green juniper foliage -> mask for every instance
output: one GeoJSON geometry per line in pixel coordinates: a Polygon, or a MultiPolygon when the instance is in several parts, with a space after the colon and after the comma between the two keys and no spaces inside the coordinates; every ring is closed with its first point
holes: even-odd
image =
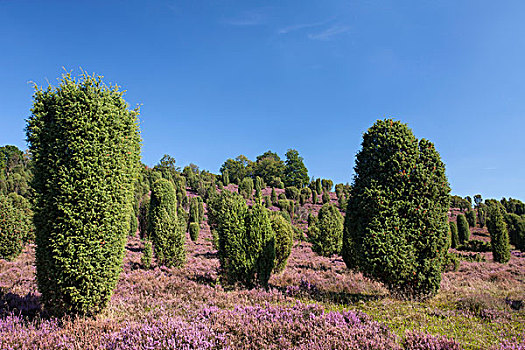
{"type": "Polygon", "coordinates": [[[450,227],[451,241],[451,248],[457,248],[460,244],[457,226],[455,222],[449,222],[450,227]]]}
{"type": "Polygon", "coordinates": [[[277,204],[278,199],[276,193],[275,188],[272,187],[271,197],[271,201],[274,206],[277,204]]]}
{"type": "Polygon", "coordinates": [[[323,204],[331,203],[330,202],[330,196],[328,192],[329,191],[324,190],[322,196],[322,200],[323,204]]]}
{"type": "Polygon", "coordinates": [[[254,186],[253,179],[249,177],[244,177],[246,178],[243,178],[240,184],[238,189],[239,193],[240,194],[246,199],[251,198],[253,193],[254,186]]]}
{"type": "Polygon", "coordinates": [[[195,222],[196,223],[200,224],[201,220],[200,212],[199,207],[202,203],[197,199],[201,197],[194,197],[190,199],[189,219],[189,223],[195,222]]]}
{"type": "Polygon", "coordinates": [[[226,169],[222,174],[222,181],[225,186],[228,186],[230,182],[229,179],[229,173],[226,169]]]}
{"type": "Polygon", "coordinates": [[[131,211],[129,221],[130,219],[130,227],[129,234],[130,236],[134,236],[136,234],[138,227],[138,219],[134,211],[131,211]]]}
{"type": "Polygon", "coordinates": [[[190,222],[189,227],[189,231],[190,237],[193,242],[196,242],[198,238],[200,228],[198,223],[196,222],[190,222]]]}
{"type": "Polygon", "coordinates": [[[24,198],[13,192],[8,196],[0,195],[0,258],[3,259],[10,260],[15,258],[20,254],[27,239],[30,236],[31,228],[30,216],[28,216],[26,211],[18,206],[14,202],[13,197],[16,196],[24,200],[24,198]]]}
{"type": "Polygon", "coordinates": [[[138,223],[138,227],[140,234],[141,237],[144,238],[148,236],[149,220],[150,195],[149,194],[145,194],[142,198],[140,202],[139,208],[138,223]]]}
{"type": "Polygon", "coordinates": [[[199,219],[199,223],[203,221],[204,221],[204,203],[202,198],[201,197],[197,197],[198,201],[198,205],[199,219]]]}
{"type": "Polygon", "coordinates": [[[348,267],[360,270],[366,275],[381,281],[391,290],[401,296],[411,298],[425,297],[437,293],[441,279],[442,266],[446,252],[449,228],[447,218],[450,190],[445,173],[445,167],[432,143],[424,139],[418,140],[407,126],[400,122],[387,119],[377,121],[363,136],[362,148],[357,156],[354,181],[348,201],[343,240],[342,256],[348,267]]]}
{"type": "Polygon", "coordinates": [[[457,225],[459,241],[460,244],[465,244],[470,238],[470,231],[468,223],[466,218],[464,214],[459,214],[457,217],[457,225]]]}
{"type": "Polygon", "coordinates": [[[67,313],[86,314],[95,314],[105,307],[110,298],[119,276],[123,259],[125,241],[129,228],[135,182],[137,178],[140,162],[140,137],[138,129],[137,110],[130,110],[117,86],[106,86],[101,79],[84,73],[78,81],[69,74],[64,75],[58,87],[36,88],[31,116],[28,120],[26,132],[34,167],[33,187],[35,194],[36,264],[36,276],[43,303],[50,312],[58,315],[67,313]]]}
{"type": "Polygon", "coordinates": [[[510,243],[514,245],[518,249],[525,252],[525,218],[513,213],[505,214],[505,221],[507,225],[510,243]]]}
{"type": "Polygon", "coordinates": [[[270,220],[272,229],[275,235],[275,262],[273,272],[275,273],[279,273],[283,271],[285,267],[293,245],[293,239],[294,231],[292,225],[283,216],[276,212],[272,212],[270,216],[270,220]]]}
{"type": "Polygon", "coordinates": [[[250,210],[247,206],[244,199],[238,194],[227,191],[223,191],[220,195],[216,196],[210,201],[208,214],[210,226],[217,238],[217,250],[223,276],[228,283],[240,282],[246,286],[251,287],[258,283],[266,287],[271,272],[274,268],[275,254],[275,235],[271,227],[268,210],[258,203],[250,210]]]}
{"type": "Polygon", "coordinates": [[[469,227],[475,227],[476,225],[476,216],[475,212],[471,209],[470,210],[469,209],[465,215],[465,216],[467,220],[469,227]]]}
{"type": "Polygon", "coordinates": [[[326,191],[330,192],[333,186],[333,181],[329,179],[322,179],[321,182],[323,190],[326,191]]]}
{"type": "Polygon", "coordinates": [[[151,241],[147,240],[144,243],[143,254],[141,258],[141,262],[144,269],[150,269],[152,261],[153,254],[152,245],[151,241]]]}
{"type": "Polygon", "coordinates": [[[321,194],[323,189],[322,186],[322,181],[319,177],[317,180],[316,178],[315,185],[315,191],[318,193],[316,194],[321,194]]]}
{"type": "Polygon", "coordinates": [[[493,256],[493,261],[501,263],[507,263],[510,259],[510,250],[508,233],[507,229],[507,225],[505,223],[502,212],[499,208],[495,206],[491,206],[489,210],[487,222],[487,227],[490,234],[491,240],[491,245],[493,256]]]}
{"type": "Polygon", "coordinates": [[[291,186],[285,188],[285,194],[288,199],[297,200],[299,199],[300,193],[300,192],[297,187],[293,186],[291,186]]]}
{"type": "Polygon", "coordinates": [[[312,250],[322,256],[326,256],[328,257],[341,251],[343,234],[343,225],[344,219],[340,212],[334,205],[328,203],[323,205],[318,214],[317,219],[313,225],[308,228],[308,238],[312,245],[312,250]]]}
{"type": "Polygon", "coordinates": [[[185,251],[184,246],[185,240],[185,236],[178,218],[176,196],[175,190],[171,181],[165,179],[161,179],[153,183],[150,204],[150,215],[149,219],[150,225],[150,230],[149,230],[158,264],[162,266],[181,266],[185,261],[185,251]]]}

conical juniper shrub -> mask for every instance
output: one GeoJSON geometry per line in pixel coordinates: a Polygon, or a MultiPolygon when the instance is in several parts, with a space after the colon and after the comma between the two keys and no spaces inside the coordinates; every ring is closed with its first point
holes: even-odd
{"type": "Polygon", "coordinates": [[[463,214],[459,214],[457,217],[457,226],[459,241],[460,244],[464,244],[469,241],[470,237],[470,231],[468,223],[466,218],[463,214]]]}
{"type": "Polygon", "coordinates": [[[381,281],[395,294],[404,298],[422,298],[436,294],[439,288],[443,261],[446,251],[448,231],[447,215],[450,190],[445,173],[445,167],[432,143],[424,139],[418,141],[408,127],[400,122],[387,119],[377,121],[363,136],[362,148],[357,155],[354,180],[348,200],[343,239],[342,255],[347,267],[361,271],[366,275],[381,281]]]}
{"type": "Polygon", "coordinates": [[[196,242],[198,238],[200,228],[198,223],[194,222],[190,222],[189,227],[189,231],[190,237],[193,242],[196,242]]]}
{"type": "Polygon", "coordinates": [[[145,194],[141,199],[139,207],[138,226],[141,238],[145,238],[148,236],[149,220],[150,194],[145,194]]]}
{"type": "Polygon", "coordinates": [[[508,233],[507,229],[507,225],[505,224],[502,211],[496,206],[490,206],[489,209],[488,216],[486,224],[491,238],[491,245],[493,256],[493,261],[500,263],[507,263],[510,259],[510,250],[508,233]]]}
{"type": "Polygon", "coordinates": [[[28,120],[26,132],[34,168],[33,186],[35,195],[36,259],[36,278],[42,301],[49,312],[56,315],[69,314],[94,314],[103,309],[109,300],[120,274],[133,199],[134,184],[138,174],[140,154],[140,137],[138,129],[137,110],[130,110],[117,86],[106,86],[101,79],[84,73],[78,81],[68,74],[64,75],[58,87],[36,88],[31,116],[28,120]]]}
{"type": "Polygon", "coordinates": [[[150,204],[150,228],[149,232],[154,247],[154,251],[159,265],[168,267],[184,265],[185,260],[185,248],[184,250],[185,236],[182,227],[178,219],[177,210],[176,193],[172,182],[166,179],[160,179],[153,183],[150,204]]]}
{"type": "Polygon", "coordinates": [[[451,248],[456,248],[459,246],[459,242],[458,231],[456,223],[451,221],[452,222],[449,222],[450,227],[451,241],[451,248]]]}
{"type": "Polygon", "coordinates": [[[24,239],[27,235],[29,224],[30,223],[24,224],[25,218],[25,212],[17,208],[12,202],[9,197],[0,194],[0,259],[12,260],[20,254],[23,248],[24,239]]]}
{"type": "Polygon", "coordinates": [[[271,227],[268,210],[259,203],[249,210],[243,197],[238,194],[227,191],[223,191],[209,202],[208,220],[211,228],[217,238],[218,257],[221,265],[221,274],[226,282],[232,284],[239,282],[248,287],[252,287],[257,284],[266,286],[275,262],[275,235],[271,227]]]}
{"type": "Polygon", "coordinates": [[[323,205],[318,214],[316,222],[308,230],[308,238],[312,245],[312,250],[322,256],[328,257],[334,254],[338,254],[341,250],[342,245],[343,227],[344,218],[339,211],[334,205],[328,203],[323,205]]]}
{"type": "Polygon", "coordinates": [[[275,262],[273,272],[278,273],[282,272],[286,266],[288,258],[291,252],[291,249],[293,245],[293,239],[294,231],[292,225],[281,215],[277,212],[272,212],[270,216],[270,220],[272,229],[275,235],[275,262]]]}
{"type": "Polygon", "coordinates": [[[504,216],[509,236],[509,242],[515,246],[518,250],[525,251],[525,218],[513,213],[508,213],[504,215],[504,216]]]}
{"type": "Polygon", "coordinates": [[[465,215],[466,219],[468,223],[469,227],[475,227],[476,225],[476,216],[475,212],[471,209],[470,210],[469,209],[465,215]]]}

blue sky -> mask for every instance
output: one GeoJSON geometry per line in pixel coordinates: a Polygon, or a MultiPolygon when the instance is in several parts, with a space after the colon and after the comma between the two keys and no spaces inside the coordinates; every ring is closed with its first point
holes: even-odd
{"type": "Polygon", "coordinates": [[[64,69],[79,75],[79,68],[105,76],[105,82],[117,83],[127,91],[125,97],[132,107],[140,103],[144,163],[154,166],[165,153],[174,156],[180,166],[192,163],[216,173],[225,160],[243,154],[252,159],[269,149],[283,156],[288,148],[296,148],[304,158],[310,176],[330,178],[337,182],[351,182],[355,155],[360,147],[362,133],[379,118],[390,117],[408,123],[417,137],[433,140],[445,163],[453,194],[464,196],[480,193],[486,198],[514,197],[525,200],[524,180],[525,122],[525,1],[329,1],[110,1],[52,1],[0,0],[0,145],[13,144],[26,149],[24,128],[32,103],[32,81],[39,85],[56,84],[64,69]]]}

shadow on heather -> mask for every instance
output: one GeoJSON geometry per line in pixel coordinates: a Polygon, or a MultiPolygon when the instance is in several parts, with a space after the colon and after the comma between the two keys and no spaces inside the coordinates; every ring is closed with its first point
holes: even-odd
{"type": "Polygon", "coordinates": [[[19,315],[32,320],[36,318],[47,318],[47,314],[43,310],[40,301],[40,299],[37,295],[30,293],[25,296],[21,296],[10,292],[5,293],[1,288],[0,291],[0,317],[4,317],[10,315],[19,315]]]}

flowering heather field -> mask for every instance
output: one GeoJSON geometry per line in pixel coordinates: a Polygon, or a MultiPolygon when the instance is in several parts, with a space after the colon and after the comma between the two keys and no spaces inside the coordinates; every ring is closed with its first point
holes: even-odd
{"type": "Polygon", "coordinates": [[[49,319],[41,309],[34,279],[34,246],[28,246],[17,260],[9,262],[0,259],[0,349],[289,349],[525,349],[525,308],[521,306],[525,297],[525,255],[514,251],[510,262],[504,265],[491,262],[491,253],[482,253],[487,262],[461,262],[459,271],[445,273],[439,295],[425,302],[403,301],[391,297],[383,286],[347,269],[340,257],[324,258],[313,254],[308,243],[296,241],[287,267],[281,274],[272,276],[269,290],[233,288],[225,289],[217,282],[218,261],[213,248],[209,228],[205,225],[196,244],[187,239],[188,261],[182,269],[157,267],[147,271],[141,268],[141,241],[135,237],[129,238],[123,272],[109,307],[95,318],[49,319]]]}

